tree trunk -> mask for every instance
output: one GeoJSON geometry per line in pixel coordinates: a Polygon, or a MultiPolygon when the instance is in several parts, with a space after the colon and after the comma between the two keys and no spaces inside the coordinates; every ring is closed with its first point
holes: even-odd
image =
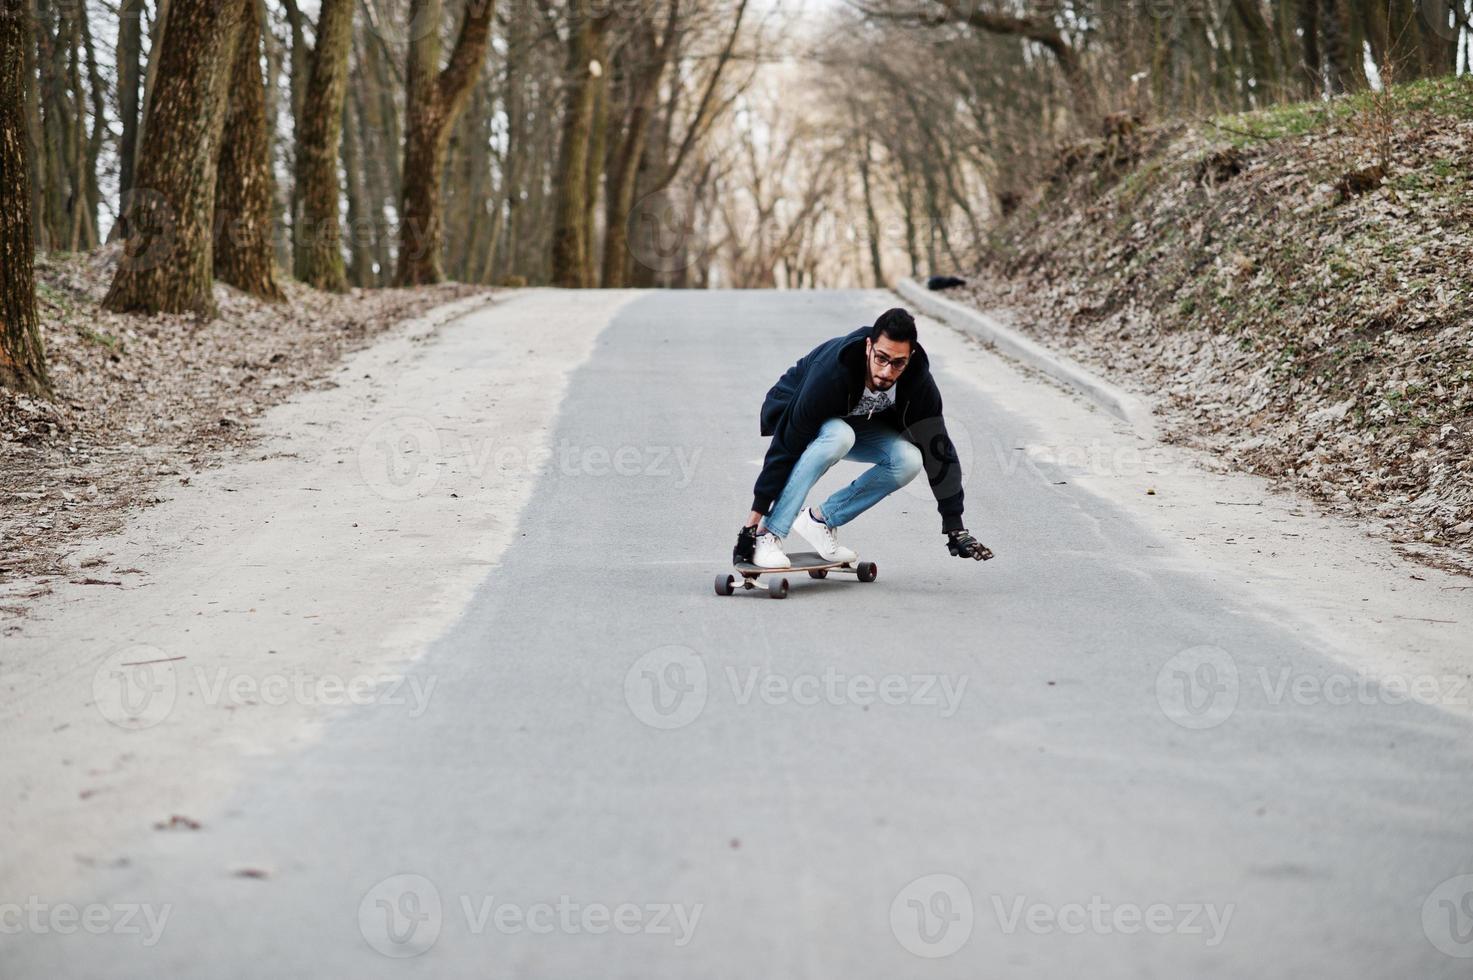
{"type": "Polygon", "coordinates": [[[586,286],[585,272],[588,266],[586,254],[589,237],[586,221],[586,189],[597,88],[594,65],[599,58],[601,37],[607,17],[593,18],[589,0],[574,0],[571,8],[574,22],[569,42],[567,66],[567,100],[564,112],[556,182],[556,198],[551,255],[551,275],[555,285],[574,288],[586,286]]]}
{"type": "MultiPolygon", "coordinates": [[[[258,17],[262,26],[261,34],[266,66],[264,99],[268,140],[268,150],[274,175],[283,143],[278,136],[281,119],[282,93],[280,81],[287,58],[286,48],[278,39],[271,27],[265,0],[258,0],[258,17]]],[[[292,258],[289,225],[291,184],[275,181],[272,210],[272,245],[277,271],[291,268],[292,258]]]]}
{"type": "Polygon", "coordinates": [[[605,185],[605,226],[603,239],[602,284],[605,288],[621,288],[627,284],[630,260],[628,225],[638,185],[639,171],[665,70],[675,43],[676,32],[680,21],[679,0],[672,0],[663,39],[656,46],[649,23],[641,21],[636,56],[643,59],[643,65],[630,73],[630,106],[626,123],[610,157],[605,185]]]}
{"type": "Polygon", "coordinates": [[[524,66],[530,55],[528,18],[517,15],[526,5],[524,0],[511,15],[506,40],[506,54],[502,100],[507,122],[506,152],[503,156],[502,181],[499,197],[504,203],[498,210],[502,238],[493,246],[494,262],[489,273],[491,283],[502,282],[516,269],[521,240],[521,199],[532,140],[531,130],[528,124],[525,93],[526,77],[524,66]],[[504,207],[505,217],[500,216],[504,207]]]}
{"type": "Polygon", "coordinates": [[[68,50],[67,82],[71,124],[68,131],[67,157],[68,165],[67,231],[66,236],[68,251],[78,252],[88,248],[85,214],[88,195],[84,155],[87,140],[85,98],[81,80],[80,61],[81,24],[85,15],[85,5],[79,5],[69,13],[67,26],[68,50]]]}
{"type": "Polygon", "coordinates": [[[465,149],[463,155],[464,175],[461,182],[465,197],[459,247],[456,257],[457,270],[456,279],[463,282],[478,282],[490,218],[490,207],[494,193],[491,183],[492,165],[490,116],[492,100],[484,83],[472,87],[470,108],[463,113],[457,125],[464,136],[465,149]]]}
{"type": "Polygon", "coordinates": [[[146,129],[143,134],[138,171],[138,188],[127,210],[130,235],[103,307],[118,312],[192,312],[212,317],[215,309],[211,293],[213,212],[219,144],[225,115],[226,89],[232,73],[241,6],[216,0],[173,0],[146,129]]]}
{"type": "Polygon", "coordinates": [[[601,181],[607,156],[609,97],[606,72],[602,72],[594,81],[596,93],[589,152],[586,168],[586,181],[585,208],[582,224],[584,239],[582,249],[584,260],[582,278],[586,287],[598,286],[598,258],[595,246],[596,211],[601,181]]]}
{"type": "Polygon", "coordinates": [[[866,233],[874,288],[884,288],[886,283],[881,260],[879,225],[873,202],[871,179],[871,143],[868,135],[863,135],[859,149],[859,168],[866,221],[866,233]]]}
{"type": "Polygon", "coordinates": [[[152,25],[149,56],[144,75],[143,95],[137,137],[138,147],[135,151],[135,175],[137,170],[137,153],[141,153],[141,145],[145,135],[159,68],[159,62],[166,33],[170,0],[156,0],[155,13],[152,25]]]}
{"type": "Polygon", "coordinates": [[[903,213],[907,251],[910,262],[910,273],[912,278],[918,277],[920,268],[920,252],[917,241],[918,233],[916,225],[913,178],[904,159],[898,161],[900,170],[898,177],[903,213]]]}
{"type": "Polygon", "coordinates": [[[1341,0],[1321,0],[1320,13],[1320,30],[1323,46],[1327,90],[1332,96],[1342,93],[1354,86],[1353,77],[1352,52],[1342,16],[1341,0]]]}
{"type": "Polygon", "coordinates": [[[101,196],[97,178],[98,164],[105,138],[109,135],[106,116],[106,84],[99,69],[85,6],[82,6],[80,23],[88,77],[88,87],[92,109],[92,128],[87,140],[83,171],[86,177],[84,198],[85,246],[89,250],[99,246],[98,214],[101,202],[101,196]]]}
{"type": "Polygon", "coordinates": [[[261,32],[259,0],[235,0],[241,6],[241,22],[217,175],[213,268],[216,277],[256,297],[273,302],[286,300],[276,278],[273,244],[274,181],[271,167],[264,84],[260,68],[261,32]]]}
{"type": "Polygon", "coordinates": [[[1271,31],[1258,0],[1233,0],[1234,7],[1247,38],[1256,86],[1257,103],[1261,105],[1273,100],[1277,95],[1278,80],[1273,53],[1271,31]]]}
{"type": "MultiPolygon", "coordinates": [[[[292,139],[288,145],[290,150],[290,165],[293,176],[285,195],[290,227],[294,230],[300,217],[299,186],[295,175],[299,141],[302,128],[303,105],[311,74],[312,49],[307,37],[306,21],[294,0],[283,0],[283,8],[290,36],[290,47],[287,56],[290,68],[288,73],[292,139]]],[[[284,265],[295,273],[296,253],[294,233],[287,242],[290,252],[284,265]]]]}
{"type": "MultiPolygon", "coordinates": [[[[1421,4],[1422,18],[1417,25],[1420,33],[1421,70],[1424,77],[1438,77],[1455,72],[1457,64],[1457,42],[1460,37],[1460,29],[1452,24],[1448,0],[1424,0],[1421,4]]],[[[1452,0],[1460,5],[1464,0],[1452,0]]]]}
{"type": "Polygon", "coordinates": [[[439,27],[441,7],[439,0],[411,0],[410,23],[424,25],[410,41],[407,83],[400,250],[396,281],[401,287],[442,282],[443,218],[439,191],[452,124],[459,115],[485,61],[495,0],[470,0],[456,45],[443,72],[439,67],[439,27]]]}
{"type": "Polygon", "coordinates": [[[364,156],[367,205],[371,212],[374,269],[367,285],[380,286],[385,284],[392,268],[389,251],[391,230],[388,225],[386,206],[391,200],[384,171],[387,156],[393,156],[392,152],[385,152],[381,130],[376,133],[380,143],[372,139],[369,114],[377,103],[377,97],[365,97],[360,86],[354,86],[353,95],[360,148],[364,156]]]}
{"type": "Polygon", "coordinates": [[[37,39],[38,91],[41,115],[42,203],[39,237],[51,248],[68,248],[71,222],[67,218],[70,175],[72,120],[65,89],[65,13],[55,21],[56,28],[53,32],[53,9],[48,0],[38,0],[35,26],[37,39]]]}
{"type": "Polygon", "coordinates": [[[341,151],[341,162],[346,181],[348,246],[350,259],[347,273],[349,282],[357,288],[371,285],[374,261],[371,247],[372,229],[367,219],[365,192],[354,100],[344,98],[343,109],[341,151]]]}
{"type": "MultiPolygon", "coordinates": [[[[598,226],[598,195],[604,175],[604,166],[608,159],[608,72],[606,67],[594,80],[594,128],[588,142],[588,170],[586,174],[586,192],[583,198],[583,282],[586,286],[598,286],[598,252],[596,231],[598,226]]],[[[597,58],[604,61],[602,49],[597,58]]]]}
{"type": "Polygon", "coordinates": [[[44,251],[51,247],[45,236],[43,186],[46,178],[44,173],[43,140],[38,88],[35,80],[38,76],[38,52],[35,35],[35,0],[26,0],[27,38],[24,46],[25,112],[30,178],[30,206],[33,237],[36,249],[44,251]]]}
{"type": "Polygon", "coordinates": [[[347,289],[339,220],[340,188],[338,172],[339,141],[341,137],[342,104],[347,90],[348,57],[351,41],[354,0],[322,0],[311,61],[310,78],[303,97],[296,142],[296,214],[294,222],[294,276],[315,288],[340,293],[347,289]]]}
{"type": "Polygon", "coordinates": [[[40,396],[50,392],[35,301],[33,217],[31,203],[30,145],[25,109],[31,77],[26,70],[25,50],[34,44],[28,0],[0,0],[0,385],[40,396]]]}
{"type": "Polygon", "coordinates": [[[1323,93],[1324,87],[1322,59],[1320,43],[1320,0],[1295,0],[1298,5],[1298,23],[1301,40],[1301,70],[1305,93],[1308,97],[1317,97],[1323,93]]]}
{"type": "Polygon", "coordinates": [[[653,106],[640,104],[633,107],[628,124],[617,149],[606,182],[604,245],[602,268],[602,285],[606,288],[623,288],[627,283],[627,273],[630,261],[628,224],[633,207],[639,173],[638,164],[644,152],[653,106]]]}

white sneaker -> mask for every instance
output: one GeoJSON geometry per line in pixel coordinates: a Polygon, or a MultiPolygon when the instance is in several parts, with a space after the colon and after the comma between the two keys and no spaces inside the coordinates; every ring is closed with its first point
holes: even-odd
{"type": "Polygon", "coordinates": [[[780,540],[770,532],[764,532],[757,537],[752,564],[764,568],[791,568],[791,562],[783,550],[780,540]]]}
{"type": "Polygon", "coordinates": [[[825,524],[812,518],[809,509],[805,507],[795,520],[792,530],[797,533],[812,546],[813,550],[826,561],[853,563],[857,558],[857,553],[838,543],[836,532],[825,524]]]}

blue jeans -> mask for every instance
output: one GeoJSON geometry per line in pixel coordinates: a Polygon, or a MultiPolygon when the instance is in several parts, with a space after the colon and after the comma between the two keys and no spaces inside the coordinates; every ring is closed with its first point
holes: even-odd
{"type": "Polygon", "coordinates": [[[765,519],[765,527],[780,538],[787,536],[812,487],[834,464],[843,459],[875,464],[847,486],[837,491],[819,506],[825,522],[830,527],[842,526],[915,478],[923,468],[922,452],[896,430],[884,424],[855,417],[852,421],[836,418],[827,420],[796,463],[784,489],[765,519]]]}

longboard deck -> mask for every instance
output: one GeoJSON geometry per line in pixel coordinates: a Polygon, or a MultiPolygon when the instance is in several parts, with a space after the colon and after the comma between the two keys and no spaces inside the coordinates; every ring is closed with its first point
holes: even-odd
{"type": "Polygon", "coordinates": [[[777,573],[787,573],[835,569],[845,567],[847,563],[826,560],[816,553],[810,552],[797,552],[787,554],[792,566],[785,568],[768,568],[745,562],[734,563],[736,570],[746,576],[777,573]]]}
{"type": "Polygon", "coordinates": [[[788,595],[789,575],[807,573],[811,578],[824,579],[834,570],[854,574],[860,583],[873,582],[877,575],[877,566],[872,562],[847,563],[827,561],[814,552],[798,552],[788,555],[792,566],[785,568],[765,568],[744,562],[735,563],[735,574],[721,573],[715,578],[714,589],[717,595],[730,597],[738,588],[745,592],[764,590],[773,598],[784,598],[788,595]]]}

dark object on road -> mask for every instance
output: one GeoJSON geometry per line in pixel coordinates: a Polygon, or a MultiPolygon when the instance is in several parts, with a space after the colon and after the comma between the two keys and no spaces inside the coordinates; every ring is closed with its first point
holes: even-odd
{"type": "Polygon", "coordinates": [[[792,567],[784,568],[765,568],[745,562],[736,562],[734,567],[741,576],[741,582],[737,583],[735,574],[722,574],[717,576],[715,582],[716,595],[731,596],[738,586],[747,592],[759,588],[758,578],[767,575],[766,588],[769,597],[779,599],[786,598],[789,586],[787,575],[806,571],[812,579],[825,579],[830,571],[853,572],[860,582],[873,582],[877,576],[877,566],[871,562],[848,563],[827,561],[815,552],[799,552],[788,555],[792,567]]]}
{"type": "Polygon", "coordinates": [[[938,291],[965,285],[965,280],[954,276],[945,276],[933,275],[927,279],[927,290],[938,291]]]}

